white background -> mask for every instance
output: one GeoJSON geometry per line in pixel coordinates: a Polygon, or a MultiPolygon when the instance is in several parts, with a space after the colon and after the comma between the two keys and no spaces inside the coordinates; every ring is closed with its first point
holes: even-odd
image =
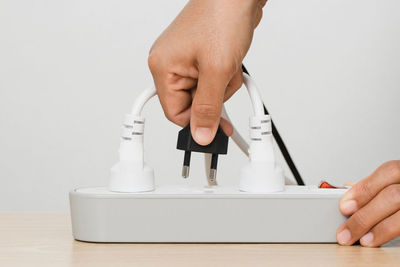
{"type": "MultiPolygon", "coordinates": [[[[135,96],[152,81],[147,65],[147,54],[152,43],[187,1],[77,0],[1,0],[0,8],[0,210],[68,210],[68,191],[74,187],[107,184],[109,168],[116,161],[121,123],[125,113],[129,111],[135,96]]],[[[356,181],[366,176],[384,161],[400,158],[400,105],[400,2],[395,0],[304,0],[271,0],[264,9],[264,19],[256,32],[253,44],[245,63],[261,88],[263,97],[303,176],[309,185],[324,179],[340,184],[348,180],[356,181]]],[[[146,159],[155,169],[158,184],[183,182],[179,175],[184,153],[175,149],[178,128],[165,119],[157,99],[153,99],[146,108],[146,159]]],[[[238,172],[246,159],[231,142],[228,156],[220,157],[218,177],[220,184],[235,184],[238,180],[238,172]]],[[[250,111],[249,101],[245,91],[241,90],[228,104],[228,110],[242,133],[247,134],[247,122],[250,111]]],[[[205,182],[202,157],[198,154],[192,158],[192,170],[189,183],[201,184],[205,182]]]]}

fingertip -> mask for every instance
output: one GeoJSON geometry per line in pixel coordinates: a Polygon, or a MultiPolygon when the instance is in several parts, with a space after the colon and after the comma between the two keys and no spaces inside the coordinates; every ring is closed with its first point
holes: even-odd
{"type": "Polygon", "coordinates": [[[351,211],[350,210],[355,207],[353,207],[354,203],[355,203],[357,207],[357,204],[354,199],[353,188],[350,188],[344,195],[341,199],[339,203],[339,210],[345,215],[350,215],[351,213],[351,211]],[[352,201],[350,204],[347,202],[352,201]]]}
{"type": "Polygon", "coordinates": [[[360,240],[360,244],[365,247],[375,247],[377,246],[373,244],[374,238],[374,234],[371,232],[369,232],[363,236],[360,240]]]}
{"type": "Polygon", "coordinates": [[[340,245],[344,245],[347,246],[352,244],[351,241],[351,233],[346,227],[342,226],[342,228],[341,226],[337,232],[336,237],[337,241],[340,245]]]}
{"type": "Polygon", "coordinates": [[[354,200],[349,199],[348,201],[347,199],[342,201],[341,201],[339,205],[339,208],[342,214],[346,215],[350,215],[357,211],[357,202],[354,200]]]}
{"type": "Polygon", "coordinates": [[[205,146],[211,143],[215,135],[215,133],[212,129],[204,127],[193,127],[192,132],[193,140],[194,138],[195,142],[201,145],[205,146]]]}

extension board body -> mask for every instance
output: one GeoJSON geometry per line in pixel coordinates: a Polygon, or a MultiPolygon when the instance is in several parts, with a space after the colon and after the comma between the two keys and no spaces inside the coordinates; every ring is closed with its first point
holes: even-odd
{"type": "Polygon", "coordinates": [[[283,192],[264,194],[258,194],[241,192],[234,188],[219,187],[213,188],[190,188],[181,186],[159,187],[155,191],[140,193],[116,193],[108,191],[105,187],[79,188],[70,192],[71,215],[74,238],[81,241],[98,242],[190,242],[223,243],[227,242],[254,243],[284,243],[288,242],[315,243],[331,243],[336,242],[336,229],[347,219],[339,211],[338,204],[346,189],[320,189],[315,186],[286,186],[283,192]]]}

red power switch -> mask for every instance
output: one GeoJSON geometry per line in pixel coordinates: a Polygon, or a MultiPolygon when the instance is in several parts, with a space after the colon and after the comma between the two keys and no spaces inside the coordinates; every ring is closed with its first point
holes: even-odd
{"type": "Polygon", "coordinates": [[[321,181],[318,188],[337,188],[337,187],[332,185],[325,181],[321,181]]]}

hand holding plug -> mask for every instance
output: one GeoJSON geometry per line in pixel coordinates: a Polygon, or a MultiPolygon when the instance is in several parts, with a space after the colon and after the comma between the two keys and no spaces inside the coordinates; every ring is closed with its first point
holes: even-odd
{"type": "Polygon", "coordinates": [[[212,141],[220,125],[226,135],[230,136],[233,130],[231,124],[220,117],[223,103],[231,97],[241,86],[243,81],[241,63],[250,46],[255,28],[261,19],[262,13],[262,8],[267,0],[190,0],[182,11],[154,43],[149,54],[148,62],[162,107],[167,118],[179,126],[184,127],[190,123],[192,136],[199,145],[207,145],[212,141]],[[192,93],[193,89],[197,89],[193,97],[192,93]]]}

